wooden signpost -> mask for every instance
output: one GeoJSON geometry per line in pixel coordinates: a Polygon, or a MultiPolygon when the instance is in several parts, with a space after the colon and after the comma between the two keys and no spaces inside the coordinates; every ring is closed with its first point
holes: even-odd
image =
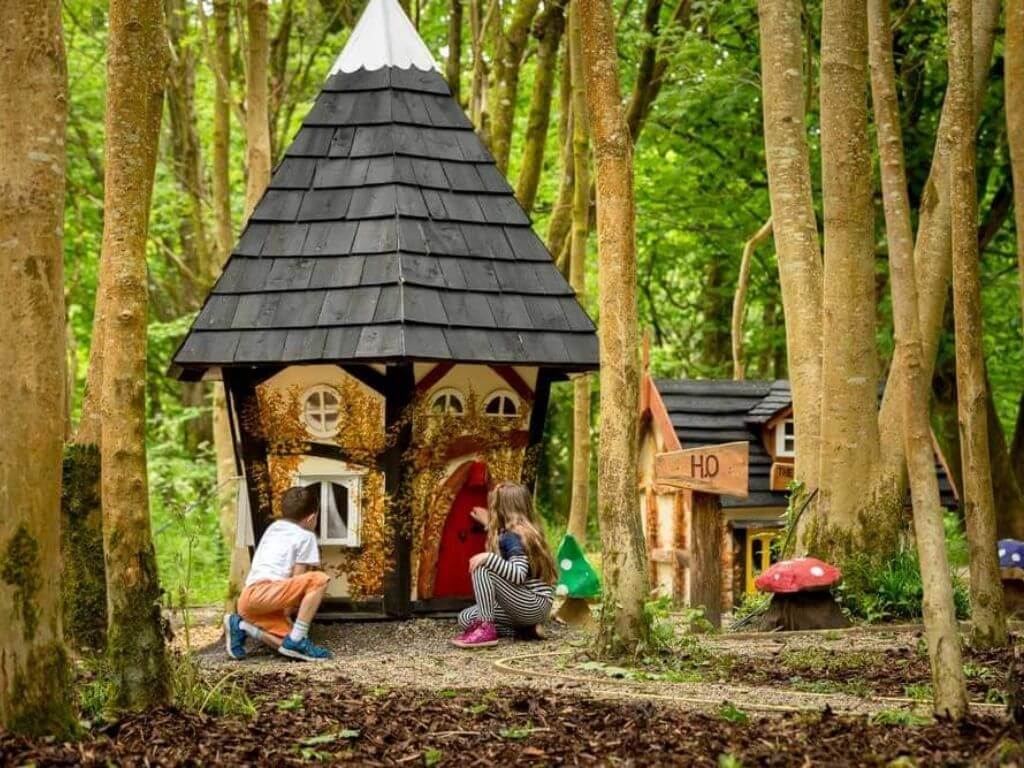
{"type": "Polygon", "coordinates": [[[662,453],[655,457],[655,483],[691,490],[689,553],[690,578],[689,583],[689,604],[693,607],[703,606],[706,619],[715,626],[720,626],[722,609],[721,600],[721,563],[722,531],[719,495],[725,495],[746,498],[749,491],[749,444],[744,441],[662,453]]]}
{"type": "Polygon", "coordinates": [[[679,487],[714,495],[725,495],[746,498],[748,494],[749,443],[743,441],[662,453],[657,455],[655,461],[655,481],[660,484],[679,487]]]}

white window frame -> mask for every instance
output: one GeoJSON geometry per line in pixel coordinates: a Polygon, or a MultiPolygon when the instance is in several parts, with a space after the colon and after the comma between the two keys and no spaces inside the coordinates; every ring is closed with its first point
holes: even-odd
{"type": "Polygon", "coordinates": [[[490,393],[484,400],[483,413],[485,415],[497,418],[515,418],[519,416],[522,405],[521,401],[511,390],[503,389],[499,389],[490,393]],[[505,405],[499,406],[499,413],[495,414],[488,413],[487,409],[492,402],[499,398],[503,398],[514,406],[516,412],[507,414],[504,410],[505,405]]]}
{"type": "Polygon", "coordinates": [[[303,425],[310,434],[318,438],[331,438],[337,435],[341,426],[341,395],[335,387],[327,384],[321,384],[308,388],[302,396],[301,417],[303,425]],[[329,412],[323,405],[323,397],[325,393],[333,395],[338,404],[336,409],[337,417],[334,428],[327,430],[318,428],[308,417],[307,413],[310,399],[315,395],[319,394],[321,398],[320,415],[324,415],[329,412]]]}
{"type": "Polygon", "coordinates": [[[304,486],[320,484],[320,504],[317,536],[319,543],[323,545],[349,547],[360,547],[361,505],[362,499],[361,495],[363,478],[361,474],[347,473],[349,474],[322,474],[302,475],[297,478],[297,484],[304,486]],[[327,536],[328,495],[324,486],[331,484],[343,485],[348,491],[348,535],[344,538],[331,538],[327,536]]]}
{"type": "Polygon", "coordinates": [[[795,437],[795,426],[793,418],[788,418],[780,421],[776,426],[775,431],[775,455],[778,457],[795,457],[796,448],[795,437]],[[786,447],[788,442],[790,447],[786,447]]]}
{"type": "Polygon", "coordinates": [[[446,387],[434,391],[430,397],[430,407],[432,415],[443,416],[461,417],[465,415],[466,411],[466,399],[460,391],[454,388],[446,387]],[[443,396],[449,398],[446,404],[444,411],[438,413],[435,409],[436,401],[443,396]],[[450,409],[449,405],[452,398],[456,399],[459,403],[461,407],[461,412],[456,412],[450,409]]]}

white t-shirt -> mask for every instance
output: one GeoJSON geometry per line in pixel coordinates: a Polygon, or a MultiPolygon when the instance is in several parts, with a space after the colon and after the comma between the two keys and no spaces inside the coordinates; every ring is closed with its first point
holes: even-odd
{"type": "Polygon", "coordinates": [[[280,580],[291,578],[294,564],[318,565],[320,561],[317,539],[314,533],[289,520],[278,520],[271,524],[264,533],[256,549],[245,585],[267,580],[280,580]]]}

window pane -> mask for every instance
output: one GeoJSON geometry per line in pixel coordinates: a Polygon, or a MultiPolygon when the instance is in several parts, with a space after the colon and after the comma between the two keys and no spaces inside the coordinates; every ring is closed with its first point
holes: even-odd
{"type": "Polygon", "coordinates": [[[330,487],[328,498],[328,504],[325,531],[326,529],[325,539],[346,539],[348,535],[349,514],[348,489],[343,485],[335,483],[324,483],[330,487]]]}
{"type": "Polygon", "coordinates": [[[517,408],[515,403],[512,399],[507,397],[503,397],[504,407],[503,412],[505,415],[514,416],[517,412],[517,408]]]}
{"type": "Polygon", "coordinates": [[[501,406],[501,397],[493,397],[486,405],[486,414],[499,415],[501,406]]]}
{"type": "Polygon", "coordinates": [[[452,395],[448,395],[449,401],[449,412],[455,414],[463,414],[463,406],[461,401],[456,396],[452,395]]]}
{"type": "Polygon", "coordinates": [[[332,392],[326,390],[321,393],[322,401],[324,407],[330,407],[337,406],[338,402],[337,396],[332,392]]]}

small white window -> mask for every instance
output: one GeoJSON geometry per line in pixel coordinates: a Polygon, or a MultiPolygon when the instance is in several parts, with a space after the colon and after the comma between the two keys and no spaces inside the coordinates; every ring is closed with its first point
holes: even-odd
{"type": "Polygon", "coordinates": [[[484,413],[490,416],[515,417],[518,413],[518,404],[516,398],[511,392],[505,391],[498,391],[490,395],[485,402],[484,413]]]}
{"type": "Polygon", "coordinates": [[[778,457],[795,457],[795,432],[794,421],[791,419],[786,419],[778,424],[775,431],[776,439],[776,444],[775,455],[778,457]]]}
{"type": "Polygon", "coordinates": [[[335,436],[339,430],[340,407],[340,398],[338,392],[332,387],[325,385],[321,385],[313,388],[306,393],[303,402],[302,418],[307,428],[313,436],[326,438],[335,436]]]}
{"type": "Polygon", "coordinates": [[[318,538],[320,543],[326,545],[353,547],[359,547],[359,516],[362,479],[360,475],[337,475],[335,476],[305,476],[299,478],[298,483],[304,486],[318,486],[319,498],[318,538]]]}
{"type": "Polygon", "coordinates": [[[461,395],[457,390],[451,389],[442,389],[433,396],[432,409],[435,414],[444,415],[462,416],[465,410],[464,403],[461,395]]]}

